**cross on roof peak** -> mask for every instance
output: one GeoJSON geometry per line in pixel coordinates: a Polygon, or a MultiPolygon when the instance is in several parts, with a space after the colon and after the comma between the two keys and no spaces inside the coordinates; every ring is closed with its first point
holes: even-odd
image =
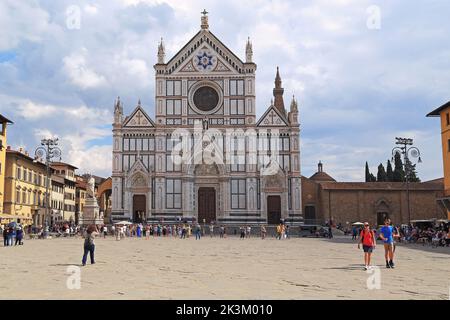
{"type": "Polygon", "coordinates": [[[204,8],[203,12],[200,13],[204,16],[205,16],[210,12],[205,11],[207,10],[205,9],[204,8]]]}

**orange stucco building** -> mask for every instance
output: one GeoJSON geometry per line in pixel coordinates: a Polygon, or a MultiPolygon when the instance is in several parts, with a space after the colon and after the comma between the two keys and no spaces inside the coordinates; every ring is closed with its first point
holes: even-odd
{"type": "Polygon", "coordinates": [[[438,202],[447,209],[448,217],[450,220],[450,102],[447,103],[438,108],[427,115],[429,117],[440,117],[441,127],[442,146],[444,175],[445,197],[443,198],[439,198],[438,202]]]}

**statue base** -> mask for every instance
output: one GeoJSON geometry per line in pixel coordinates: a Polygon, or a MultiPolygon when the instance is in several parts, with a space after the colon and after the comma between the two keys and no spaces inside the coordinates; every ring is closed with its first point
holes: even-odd
{"type": "Polygon", "coordinates": [[[90,224],[100,225],[105,224],[103,220],[100,216],[100,209],[96,199],[92,198],[88,198],[83,209],[83,213],[82,217],[79,222],[80,225],[92,225],[90,224]]]}

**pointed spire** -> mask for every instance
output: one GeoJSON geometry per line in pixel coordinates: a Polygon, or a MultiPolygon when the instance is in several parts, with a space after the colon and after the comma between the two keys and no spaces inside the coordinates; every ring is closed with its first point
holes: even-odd
{"type": "Polygon", "coordinates": [[[163,38],[161,38],[161,41],[158,46],[158,64],[164,64],[165,56],[165,48],[163,40],[163,38]]]}
{"type": "Polygon", "coordinates": [[[120,100],[120,97],[118,97],[115,103],[114,110],[114,119],[115,123],[121,123],[122,119],[123,111],[123,105],[120,100]]]}
{"type": "Polygon", "coordinates": [[[249,36],[248,39],[246,46],[246,63],[251,63],[252,61],[253,53],[251,40],[250,42],[250,37],[249,36]]]}
{"type": "Polygon", "coordinates": [[[298,112],[298,104],[296,100],[295,99],[295,95],[293,95],[290,107],[290,111],[293,112],[298,112]]]}
{"type": "Polygon", "coordinates": [[[284,90],[282,87],[282,83],[279,71],[279,67],[277,67],[277,71],[275,81],[275,88],[273,89],[273,93],[275,100],[275,104],[274,104],[277,109],[285,115],[286,115],[286,112],[283,98],[284,90]]]}
{"type": "Polygon", "coordinates": [[[209,29],[208,18],[208,13],[205,8],[202,13],[201,11],[202,16],[201,19],[201,29],[207,30],[209,29]]]}
{"type": "Polygon", "coordinates": [[[139,98],[138,103],[138,107],[142,106],[141,105],[141,100],[139,98]]]}

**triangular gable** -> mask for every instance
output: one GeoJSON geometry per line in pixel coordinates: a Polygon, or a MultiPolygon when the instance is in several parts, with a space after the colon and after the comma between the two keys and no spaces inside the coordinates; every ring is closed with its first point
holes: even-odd
{"type": "Polygon", "coordinates": [[[259,121],[257,122],[257,126],[262,127],[266,126],[269,127],[282,127],[289,126],[288,123],[287,119],[272,105],[263,115],[259,121]]]}
{"type": "Polygon", "coordinates": [[[139,172],[145,174],[146,176],[149,172],[146,167],[143,163],[141,159],[139,153],[138,156],[136,160],[132,166],[129,170],[129,175],[130,177],[139,172]]]}
{"type": "Polygon", "coordinates": [[[190,54],[184,64],[173,70],[172,74],[188,72],[187,73],[203,72],[222,73],[231,73],[238,74],[238,72],[234,70],[232,65],[227,62],[219,55],[215,51],[212,46],[204,43],[190,54]]]}
{"type": "Polygon", "coordinates": [[[155,125],[154,123],[144,110],[142,108],[139,104],[131,115],[125,119],[123,127],[154,127],[155,125]]]}
{"type": "MultiPolygon", "coordinates": [[[[176,54],[169,61],[166,65],[167,70],[170,74],[178,70],[182,70],[189,65],[185,62],[192,60],[197,52],[202,46],[207,45],[215,52],[216,56],[220,58],[226,67],[237,72],[241,72],[245,63],[229,49],[213,34],[209,31],[201,30],[176,54]]],[[[219,70],[222,72],[225,70],[219,70]]]]}

